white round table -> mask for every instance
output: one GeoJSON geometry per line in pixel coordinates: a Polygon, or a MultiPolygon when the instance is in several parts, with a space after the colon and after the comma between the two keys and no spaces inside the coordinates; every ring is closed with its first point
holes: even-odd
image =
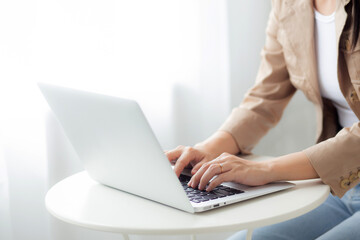
{"type": "Polygon", "coordinates": [[[47,210],[54,216],[68,223],[96,230],[122,233],[125,239],[129,239],[128,234],[147,235],[151,234],[166,235],[189,234],[194,239],[196,234],[215,232],[236,231],[249,228],[248,240],[251,238],[252,229],[284,221],[301,215],[315,208],[325,201],[329,194],[329,187],[318,180],[292,181],[296,184],[294,188],[249,200],[206,212],[193,214],[185,212],[108,187],[93,181],[86,172],[80,172],[61,181],[55,185],[48,191],[45,201],[47,210]]]}

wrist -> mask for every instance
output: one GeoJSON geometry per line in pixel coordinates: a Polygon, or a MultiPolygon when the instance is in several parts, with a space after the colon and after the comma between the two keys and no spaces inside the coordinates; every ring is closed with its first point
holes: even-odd
{"type": "Polygon", "coordinates": [[[318,176],[316,172],[310,163],[310,162],[306,155],[302,152],[298,152],[276,158],[266,161],[269,168],[269,179],[272,183],[273,181],[294,180],[301,180],[308,179],[317,178],[318,176]]]}
{"type": "Polygon", "coordinates": [[[267,178],[268,182],[273,182],[283,180],[280,177],[279,169],[281,168],[278,163],[277,158],[269,160],[263,162],[266,166],[268,172],[268,176],[267,178]]]}
{"type": "Polygon", "coordinates": [[[204,141],[199,143],[194,146],[196,148],[204,150],[207,152],[211,153],[214,157],[214,158],[225,152],[236,155],[240,153],[240,149],[239,149],[235,140],[230,133],[223,131],[218,131],[214,133],[214,134],[204,141]]]}
{"type": "Polygon", "coordinates": [[[203,142],[201,142],[194,145],[194,149],[195,148],[205,153],[209,156],[210,159],[214,159],[220,155],[219,153],[218,155],[218,149],[217,149],[211,144],[207,144],[203,142]]]}
{"type": "Polygon", "coordinates": [[[278,181],[275,169],[276,169],[273,162],[270,160],[265,160],[267,161],[254,162],[255,164],[259,164],[258,165],[257,169],[260,170],[260,174],[259,178],[261,179],[262,184],[266,184],[271,182],[278,181]]]}

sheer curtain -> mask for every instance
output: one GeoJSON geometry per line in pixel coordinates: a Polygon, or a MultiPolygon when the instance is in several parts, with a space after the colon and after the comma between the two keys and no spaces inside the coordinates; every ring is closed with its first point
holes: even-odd
{"type": "Polygon", "coordinates": [[[11,233],[11,223],[10,219],[9,202],[8,185],[6,167],[2,149],[0,144],[0,224],[0,239],[10,239],[12,238],[11,233]]]}
{"type": "MultiPolygon", "coordinates": [[[[80,162],[36,86],[36,82],[44,82],[122,97],[132,98],[140,103],[163,148],[170,149],[179,144],[193,144],[205,138],[218,128],[230,111],[230,91],[227,5],[225,1],[164,0],[136,0],[130,1],[108,0],[19,0],[0,2],[0,135],[2,152],[0,159],[0,238],[12,240],[33,239],[122,239],[119,235],[88,230],[62,223],[48,214],[44,206],[44,198],[47,191],[54,183],[82,169],[80,162]]],[[[134,239],[170,239],[169,237],[134,236],[134,239]]],[[[184,239],[180,236],[171,239],[184,239]]]]}

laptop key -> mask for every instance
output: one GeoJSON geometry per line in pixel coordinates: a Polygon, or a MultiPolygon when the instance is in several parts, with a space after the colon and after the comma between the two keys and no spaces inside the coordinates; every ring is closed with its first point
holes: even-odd
{"type": "Polygon", "coordinates": [[[229,193],[229,192],[224,190],[218,189],[220,190],[215,190],[214,193],[220,195],[228,195],[229,193]]]}
{"type": "Polygon", "coordinates": [[[199,197],[194,197],[193,200],[199,200],[199,201],[203,200],[203,198],[199,197]]]}
{"type": "Polygon", "coordinates": [[[245,192],[244,191],[235,189],[231,189],[231,192],[236,194],[241,193],[245,192]]]}
{"type": "Polygon", "coordinates": [[[218,196],[220,198],[228,196],[229,195],[223,194],[216,194],[216,196],[218,196]]]}
{"type": "Polygon", "coordinates": [[[212,200],[215,199],[219,198],[215,195],[208,195],[203,197],[206,199],[212,200]]]}
{"type": "Polygon", "coordinates": [[[193,202],[198,203],[216,199],[237,194],[243,192],[243,191],[224,186],[220,185],[215,188],[210,192],[208,192],[205,190],[200,190],[197,188],[192,188],[187,185],[191,177],[183,175],[180,175],[179,180],[180,180],[184,190],[186,193],[190,201],[193,202]]]}

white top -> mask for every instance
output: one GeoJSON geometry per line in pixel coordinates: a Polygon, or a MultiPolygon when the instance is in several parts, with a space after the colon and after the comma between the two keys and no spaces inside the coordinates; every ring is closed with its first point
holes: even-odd
{"type": "Polygon", "coordinates": [[[349,127],[353,124],[359,121],[354,113],[348,104],[341,91],[338,80],[337,73],[338,48],[336,44],[335,19],[335,12],[329,16],[325,16],[315,10],[315,32],[318,73],[319,84],[321,96],[331,100],[336,108],[339,118],[339,122],[342,127],[349,127]]]}
{"type": "Polygon", "coordinates": [[[46,195],[45,203],[48,211],[54,216],[66,222],[77,225],[97,230],[116,232],[127,234],[175,234],[193,234],[226,231],[235,231],[248,228],[252,229],[258,227],[273,224],[299,216],[315,208],[325,201],[329,194],[329,186],[323,184],[320,179],[301,181],[293,181],[296,185],[294,188],[271,194],[202,213],[192,214],[126,193],[100,184],[92,180],[86,172],[81,172],[63,180],[52,187],[46,195]]]}

